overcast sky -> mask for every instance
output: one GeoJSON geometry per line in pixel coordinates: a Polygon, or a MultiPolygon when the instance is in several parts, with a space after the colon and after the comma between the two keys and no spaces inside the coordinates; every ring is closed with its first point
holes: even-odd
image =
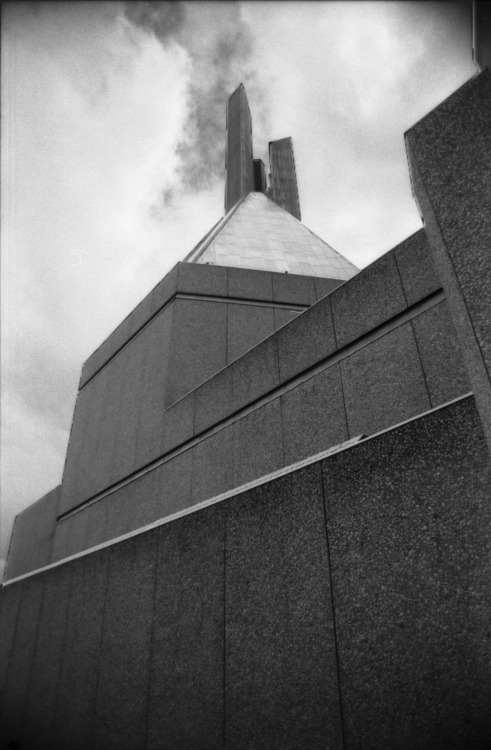
{"type": "Polygon", "coordinates": [[[253,119],[254,155],[265,159],[268,141],[293,136],[303,223],[361,268],[422,227],[411,193],[403,133],[476,72],[472,61],[470,3],[379,2],[99,3],[3,3],[2,13],[2,557],[6,552],[14,515],[60,483],[82,363],[174,264],[183,258],[223,214],[225,118],[225,98],[244,81],[253,119]]]}

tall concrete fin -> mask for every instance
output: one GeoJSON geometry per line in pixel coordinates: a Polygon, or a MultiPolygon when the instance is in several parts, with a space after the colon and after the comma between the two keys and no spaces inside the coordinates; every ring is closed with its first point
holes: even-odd
{"type": "Polygon", "coordinates": [[[271,175],[270,174],[271,186],[267,196],[278,205],[300,221],[301,219],[300,207],[292,142],[292,138],[286,138],[270,142],[269,147],[269,151],[271,175]]]}
{"type": "Polygon", "coordinates": [[[252,121],[243,83],[236,90],[230,97],[227,103],[227,110],[226,125],[227,129],[226,150],[226,175],[225,208],[226,213],[241,199],[247,196],[254,188],[254,177],[252,143],[252,121]]]}

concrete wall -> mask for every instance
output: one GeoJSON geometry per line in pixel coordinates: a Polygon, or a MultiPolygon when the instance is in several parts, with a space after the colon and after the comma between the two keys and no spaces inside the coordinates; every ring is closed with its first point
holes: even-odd
{"type": "Polygon", "coordinates": [[[324,284],[316,284],[314,278],[291,276],[286,281],[272,279],[279,274],[180,263],[163,282],[174,293],[141,329],[143,317],[138,308],[152,310],[151,298],[144,301],[123,324],[86,363],[75,410],[63,480],[61,507],[65,511],[92,496],[160,455],[166,408],[297,315],[320,296],[327,287],[332,290],[339,282],[326,279],[324,284]]]}
{"type": "MultiPolygon", "coordinates": [[[[148,421],[160,417],[159,440],[137,440],[137,445],[153,447],[144,457],[157,462],[151,472],[114,491],[57,524],[52,559],[58,559],[136,528],[311,455],[359,434],[372,434],[442,404],[471,390],[462,362],[445,301],[431,267],[424,232],[419,232],[323,299],[166,410],[150,409],[148,421]]],[[[74,486],[66,484],[62,513],[91,496],[81,481],[74,486]]],[[[142,459],[118,476],[122,480],[144,463],[142,459]]]]}
{"type": "Polygon", "coordinates": [[[8,563],[4,575],[6,579],[13,578],[51,563],[52,546],[55,530],[56,520],[59,513],[59,502],[61,486],[58,486],[16,516],[13,529],[8,556],[8,563]]]}
{"type": "Polygon", "coordinates": [[[491,266],[490,257],[491,235],[491,158],[491,76],[489,70],[485,70],[468,82],[411,129],[406,135],[413,189],[423,215],[433,258],[448,299],[452,317],[462,350],[464,359],[491,450],[491,266]]]}
{"type": "Polygon", "coordinates": [[[485,750],[491,742],[491,686],[489,629],[491,556],[490,463],[484,437],[472,396],[292,473],[120,543],[1,589],[0,688],[3,692],[1,726],[2,748],[16,740],[21,748],[216,748],[365,748],[396,747],[400,750],[485,750]]]}

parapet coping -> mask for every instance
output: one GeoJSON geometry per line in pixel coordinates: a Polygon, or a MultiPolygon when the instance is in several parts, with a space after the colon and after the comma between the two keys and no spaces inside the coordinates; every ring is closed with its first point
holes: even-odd
{"type": "Polygon", "coordinates": [[[456,403],[473,397],[473,393],[469,392],[436,407],[369,436],[359,435],[300,461],[294,463],[213,497],[184,509],[127,533],[32,571],[2,582],[2,587],[7,586],[109,547],[193,513],[246,492],[257,487],[265,484],[344,451],[355,447],[361,443],[365,443],[436,412],[449,407],[456,403]]]}

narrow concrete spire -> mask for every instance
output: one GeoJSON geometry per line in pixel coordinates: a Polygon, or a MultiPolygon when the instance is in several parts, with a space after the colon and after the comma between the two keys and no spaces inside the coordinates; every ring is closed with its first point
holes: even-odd
{"type": "Polygon", "coordinates": [[[252,140],[252,125],[249,107],[243,84],[240,84],[227,102],[227,109],[226,126],[227,130],[226,149],[226,173],[225,210],[226,214],[241,198],[247,196],[249,192],[254,191],[254,178],[252,140]]]}
{"type": "Polygon", "coordinates": [[[284,138],[276,141],[270,142],[269,147],[270,169],[271,169],[270,180],[271,186],[267,196],[278,205],[300,221],[301,217],[298,191],[293,149],[292,138],[284,138]]]}

